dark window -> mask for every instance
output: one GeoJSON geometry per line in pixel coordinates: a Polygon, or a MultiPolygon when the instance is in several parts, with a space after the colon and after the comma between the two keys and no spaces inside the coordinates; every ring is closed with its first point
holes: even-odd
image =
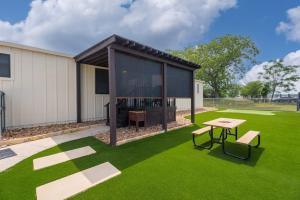
{"type": "Polygon", "coordinates": [[[162,64],[150,60],[132,56],[122,53],[116,51],[116,74],[117,96],[120,97],[161,97],[162,80],[161,75],[162,64]]]}
{"type": "Polygon", "coordinates": [[[167,96],[170,97],[178,97],[187,98],[192,96],[192,81],[193,75],[192,71],[179,68],[168,65],[167,70],[167,96]]]}
{"type": "Polygon", "coordinates": [[[11,77],[10,66],[10,55],[6,54],[4,54],[0,53],[0,77],[11,77]]]}
{"type": "Polygon", "coordinates": [[[109,85],[108,70],[102,69],[95,68],[95,93],[98,94],[109,94],[109,85]]]}
{"type": "Polygon", "coordinates": [[[198,95],[200,91],[199,88],[199,84],[197,84],[197,93],[198,95]]]}

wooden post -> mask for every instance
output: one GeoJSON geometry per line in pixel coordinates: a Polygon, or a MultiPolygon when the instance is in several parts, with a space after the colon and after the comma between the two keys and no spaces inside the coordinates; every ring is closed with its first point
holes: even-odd
{"type": "Polygon", "coordinates": [[[110,103],[109,109],[110,114],[110,118],[109,122],[110,126],[110,144],[113,146],[115,146],[117,142],[116,127],[117,126],[116,121],[117,114],[116,111],[116,75],[115,56],[115,49],[114,49],[109,46],[108,49],[108,54],[109,82],[109,95],[110,99],[109,103],[110,103]]]}
{"type": "Polygon", "coordinates": [[[195,123],[195,83],[194,74],[194,70],[192,73],[192,80],[191,93],[192,91],[191,96],[191,123],[195,123]]]}
{"type": "Polygon", "coordinates": [[[77,97],[77,123],[81,123],[82,122],[81,115],[81,67],[80,63],[77,62],[76,65],[76,81],[77,95],[76,93],[77,97]]]}
{"type": "Polygon", "coordinates": [[[163,109],[163,119],[162,127],[166,133],[167,131],[167,64],[165,63],[163,64],[162,75],[162,95],[163,107],[162,111],[163,109]]]}

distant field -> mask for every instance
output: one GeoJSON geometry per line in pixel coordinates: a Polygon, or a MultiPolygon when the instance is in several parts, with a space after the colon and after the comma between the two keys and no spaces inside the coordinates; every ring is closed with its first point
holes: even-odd
{"type": "Polygon", "coordinates": [[[277,111],[273,111],[257,110],[250,110],[234,109],[227,109],[223,110],[220,110],[215,112],[230,113],[235,113],[248,114],[263,115],[272,116],[270,115],[275,115],[274,112],[279,112],[277,111]]]}
{"type": "Polygon", "coordinates": [[[271,102],[268,100],[261,100],[253,99],[255,100],[244,99],[224,98],[215,99],[209,98],[204,98],[204,106],[207,107],[215,107],[223,109],[227,109],[229,108],[233,109],[254,110],[263,110],[284,111],[296,111],[296,103],[275,103],[271,102]]]}

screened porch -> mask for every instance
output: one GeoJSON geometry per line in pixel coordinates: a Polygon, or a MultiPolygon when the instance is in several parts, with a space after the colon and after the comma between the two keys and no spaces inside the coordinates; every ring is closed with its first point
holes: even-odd
{"type": "Polygon", "coordinates": [[[82,119],[81,111],[82,107],[81,99],[83,94],[81,86],[82,72],[82,65],[90,65],[95,67],[95,94],[108,95],[109,101],[105,105],[107,122],[110,127],[110,144],[115,145],[117,141],[117,128],[135,124],[136,121],[131,121],[143,116],[143,120],[137,122],[139,126],[155,126],[160,125],[163,130],[167,131],[167,123],[176,120],[176,98],[191,98],[191,121],[194,122],[194,115],[195,111],[194,100],[194,70],[201,67],[195,64],[173,56],[163,52],[116,35],[114,35],[93,46],[75,57],[77,64],[77,121],[81,123],[82,119]]]}

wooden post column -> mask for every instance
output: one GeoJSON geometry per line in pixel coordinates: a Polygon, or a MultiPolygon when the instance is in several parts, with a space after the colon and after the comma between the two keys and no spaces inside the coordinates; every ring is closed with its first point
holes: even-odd
{"type": "Polygon", "coordinates": [[[77,94],[76,92],[77,104],[77,123],[81,123],[82,122],[81,115],[81,67],[80,63],[77,62],[76,65],[76,90],[77,94]]]}
{"type": "Polygon", "coordinates": [[[195,123],[195,83],[194,74],[194,70],[192,73],[192,79],[191,94],[191,123],[195,123]]]}
{"type": "Polygon", "coordinates": [[[110,105],[109,108],[110,118],[109,122],[110,126],[110,144],[113,146],[115,146],[117,142],[116,128],[117,124],[116,119],[117,115],[116,110],[116,75],[115,56],[115,49],[111,48],[111,46],[108,47],[108,51],[109,79],[109,100],[110,105]]]}
{"type": "Polygon", "coordinates": [[[166,133],[167,131],[167,119],[168,121],[167,116],[168,118],[167,113],[167,64],[165,63],[163,64],[162,75],[162,93],[163,109],[163,119],[162,128],[163,128],[166,133]]]}

